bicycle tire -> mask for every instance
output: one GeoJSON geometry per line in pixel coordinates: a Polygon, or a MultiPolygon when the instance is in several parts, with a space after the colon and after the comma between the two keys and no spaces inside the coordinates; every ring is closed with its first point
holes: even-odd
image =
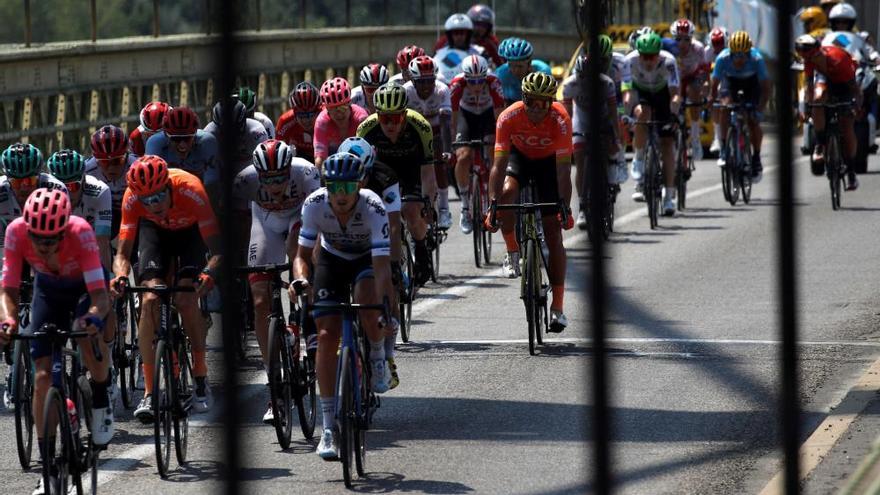
{"type": "Polygon", "coordinates": [[[269,362],[269,382],[271,406],[273,413],[276,437],[282,449],[286,450],[290,447],[292,430],[293,399],[291,395],[292,387],[292,379],[291,360],[286,342],[286,329],[277,316],[271,316],[269,320],[268,356],[269,362]]]}
{"type": "MultiPolygon", "coordinates": [[[[486,229],[481,224],[483,260],[486,265],[491,264],[492,252],[492,232],[486,229]]],[[[477,220],[481,222],[482,220],[482,216],[488,208],[488,191],[484,189],[484,187],[481,183],[479,194],[480,192],[481,204],[480,215],[477,220]]]]}
{"type": "Polygon", "coordinates": [[[735,206],[739,198],[739,171],[741,166],[740,159],[738,155],[738,150],[737,135],[735,129],[731,128],[728,133],[727,146],[727,161],[725,166],[727,173],[727,177],[728,201],[731,206],[735,206]]]}
{"type": "Polygon", "coordinates": [[[740,193],[744,204],[749,204],[751,197],[752,186],[751,169],[751,161],[753,152],[751,142],[750,132],[747,126],[743,128],[743,140],[741,157],[745,157],[745,160],[749,160],[749,173],[745,173],[745,161],[741,162],[743,166],[740,169],[739,186],[740,184],[740,193]]]}
{"type": "Polygon", "coordinates": [[[316,421],[318,410],[318,401],[316,387],[314,360],[307,355],[300,358],[299,362],[294,361],[294,379],[296,379],[298,384],[298,392],[295,397],[296,404],[301,430],[306,440],[312,440],[316,425],[316,421]]]}
{"type": "Polygon", "coordinates": [[[172,400],[173,395],[172,382],[173,375],[171,350],[168,346],[168,341],[160,340],[156,347],[156,364],[154,372],[153,409],[154,439],[155,453],[159,475],[163,479],[167,477],[170,465],[172,437],[172,400]]]}
{"type": "Polygon", "coordinates": [[[721,181],[724,201],[729,203],[731,195],[730,194],[730,177],[729,165],[724,165],[720,167],[721,173],[721,181]]]}
{"type": "MultiPolygon", "coordinates": [[[[369,427],[371,420],[370,406],[371,396],[371,392],[369,386],[369,373],[361,373],[358,382],[359,396],[361,405],[359,416],[353,420],[354,441],[353,446],[356,473],[361,477],[366,477],[366,431],[369,427]]],[[[370,369],[367,364],[366,355],[366,343],[362,339],[358,339],[361,340],[360,346],[362,350],[355,354],[356,358],[360,363],[357,369],[366,370],[370,369]]],[[[355,408],[355,414],[358,414],[355,408]]]]}
{"type": "Polygon", "coordinates": [[[78,416],[79,426],[77,434],[71,435],[77,455],[76,475],[73,480],[79,494],[84,494],[82,474],[88,473],[88,492],[93,494],[97,492],[97,465],[95,461],[96,451],[90,437],[84,440],[80,435],[85,424],[91,429],[92,419],[92,394],[90,382],[85,375],[80,374],[77,379],[76,409],[80,412],[78,416]]]}
{"type": "MultiPolygon", "coordinates": [[[[44,452],[55,451],[55,456],[47,462],[44,458],[42,465],[42,473],[45,490],[47,495],[67,495],[70,485],[76,486],[75,479],[75,469],[71,469],[76,461],[76,455],[74,447],[69,415],[66,406],[66,402],[57,388],[53,386],[48,390],[43,411],[43,432],[55,431],[55,425],[50,425],[50,418],[54,416],[58,418],[57,427],[60,433],[52,437],[44,433],[44,452]],[[54,438],[56,442],[60,442],[57,448],[48,441],[54,438]],[[51,472],[57,473],[53,484],[52,481],[51,472]]],[[[77,493],[81,493],[81,487],[77,493]]]]}
{"type": "MultiPolygon", "coordinates": [[[[140,364],[140,352],[137,334],[138,334],[138,321],[136,317],[130,317],[128,321],[128,342],[127,346],[128,364],[128,380],[131,390],[137,389],[138,377],[142,372],[142,368],[140,364]]],[[[139,314],[135,296],[130,293],[128,297],[129,315],[135,315],[139,314]]]]}
{"type": "Polygon", "coordinates": [[[677,192],[677,211],[684,211],[686,205],[687,185],[684,170],[690,166],[688,153],[687,132],[685,129],[678,132],[678,148],[675,179],[677,192]]]}
{"type": "Polygon", "coordinates": [[[128,410],[131,406],[132,400],[131,388],[126,376],[128,365],[129,365],[125,339],[125,334],[124,330],[127,330],[129,316],[127,312],[127,305],[125,299],[118,299],[115,304],[116,324],[116,331],[114,340],[113,357],[113,365],[115,369],[118,381],[119,393],[123,407],[128,410]]]}
{"type": "Polygon", "coordinates": [[[404,257],[404,273],[408,281],[408,286],[403,288],[403,296],[400,303],[400,309],[401,319],[400,332],[403,343],[409,343],[411,330],[412,302],[414,298],[414,261],[412,251],[412,247],[406,234],[402,233],[402,253],[404,257]]]}
{"type": "Polygon", "coordinates": [[[522,291],[523,301],[525,306],[528,329],[528,346],[530,355],[536,355],[537,351],[536,347],[537,343],[538,320],[538,315],[536,310],[537,302],[535,299],[535,287],[534,268],[535,262],[534,258],[535,254],[534,239],[526,239],[524,247],[524,273],[521,274],[522,278],[522,291]]]}
{"type": "Polygon", "coordinates": [[[176,407],[173,416],[173,421],[176,457],[179,465],[184,465],[187,461],[190,405],[194,394],[194,378],[192,372],[191,354],[188,342],[182,334],[179,338],[178,357],[179,378],[174,382],[174,393],[176,407]]]}
{"type": "Polygon", "coordinates": [[[16,441],[19,461],[23,470],[29,469],[33,451],[33,443],[35,427],[33,417],[32,403],[34,388],[33,376],[31,372],[29,345],[24,341],[19,340],[14,343],[12,377],[13,389],[11,393],[14,406],[16,441]]]}
{"type": "Polygon", "coordinates": [[[340,355],[341,363],[337,394],[339,401],[339,408],[336,419],[339,433],[339,456],[342,466],[344,483],[347,488],[352,488],[352,477],[351,472],[354,443],[353,421],[354,409],[352,386],[351,349],[344,346],[340,355]]]}
{"type": "Polygon", "coordinates": [[[477,268],[481,268],[483,260],[483,254],[482,250],[483,244],[482,234],[484,228],[480,220],[482,215],[481,192],[480,180],[477,174],[472,173],[470,182],[471,200],[470,209],[472,220],[472,235],[475,265],[477,268]]]}
{"type": "Polygon", "coordinates": [[[836,136],[831,136],[828,140],[826,155],[826,164],[829,183],[831,191],[832,209],[835,211],[839,210],[841,203],[841,186],[842,178],[840,172],[840,165],[839,144],[836,136]]]}
{"type": "Polygon", "coordinates": [[[440,247],[442,239],[442,234],[435,224],[431,232],[434,237],[434,249],[433,255],[434,257],[432,265],[432,282],[436,283],[440,276],[440,247]]]}
{"type": "Polygon", "coordinates": [[[658,219],[661,199],[658,193],[657,172],[658,165],[657,161],[658,159],[656,150],[652,144],[649,144],[647,149],[644,176],[645,180],[643,186],[648,206],[649,220],[651,229],[655,229],[658,225],[658,219]]]}
{"type": "Polygon", "coordinates": [[[533,284],[532,284],[534,307],[534,311],[536,323],[535,328],[536,340],[538,345],[544,345],[543,341],[544,333],[548,325],[547,302],[547,298],[544,289],[543,278],[541,268],[541,257],[535,254],[532,269],[533,284]]]}

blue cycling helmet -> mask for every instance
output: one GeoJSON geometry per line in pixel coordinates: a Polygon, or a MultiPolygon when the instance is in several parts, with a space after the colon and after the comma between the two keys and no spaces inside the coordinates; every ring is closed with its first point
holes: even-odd
{"type": "Polygon", "coordinates": [[[501,56],[509,61],[519,61],[529,59],[533,54],[533,48],[531,43],[524,39],[518,38],[508,38],[501,42],[499,49],[499,53],[501,56]]]}
{"type": "Polygon", "coordinates": [[[365,175],[365,171],[363,163],[359,157],[351,153],[343,152],[338,152],[328,157],[322,164],[323,174],[324,181],[359,181],[363,179],[365,175]]]}
{"type": "Polygon", "coordinates": [[[355,155],[361,159],[366,174],[370,171],[375,161],[375,156],[376,152],[374,147],[362,137],[348,137],[340,144],[337,150],[338,153],[347,153],[355,155]]]}

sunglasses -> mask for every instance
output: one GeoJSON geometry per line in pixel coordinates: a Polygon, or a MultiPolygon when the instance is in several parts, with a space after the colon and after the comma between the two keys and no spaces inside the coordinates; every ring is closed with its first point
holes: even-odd
{"type": "Polygon", "coordinates": [[[31,239],[33,243],[39,246],[47,247],[54,246],[61,242],[63,238],[63,233],[58,234],[53,236],[44,236],[31,233],[28,233],[29,238],[31,239]]]}
{"type": "Polygon", "coordinates": [[[289,174],[285,173],[284,174],[274,175],[261,175],[259,178],[260,183],[264,185],[278,185],[283,184],[289,181],[289,174]]]}
{"type": "Polygon", "coordinates": [[[640,54],[640,56],[643,60],[647,61],[651,61],[656,60],[659,56],[659,54],[640,54]]]}
{"type": "Polygon", "coordinates": [[[687,41],[691,41],[692,38],[688,36],[679,36],[674,39],[678,42],[687,41]]]}
{"type": "Polygon", "coordinates": [[[296,112],[295,116],[296,116],[297,119],[310,120],[314,118],[318,115],[318,111],[312,111],[310,112],[296,112]]]}
{"type": "Polygon", "coordinates": [[[105,167],[119,166],[124,164],[127,158],[127,154],[123,154],[118,156],[100,159],[95,159],[100,166],[105,167]]]}
{"type": "Polygon", "coordinates": [[[9,177],[10,184],[13,189],[17,189],[34,188],[38,186],[39,182],[39,176],[30,176],[28,177],[17,178],[13,177],[9,177]]]}
{"type": "Polygon", "coordinates": [[[481,77],[477,78],[465,78],[467,83],[470,84],[474,85],[478,85],[482,84],[486,82],[486,78],[484,77],[481,77]]]}
{"type": "Polygon", "coordinates": [[[187,135],[168,135],[168,137],[171,141],[176,142],[180,142],[190,140],[194,138],[196,134],[189,134],[187,135]]]}
{"type": "Polygon", "coordinates": [[[380,123],[384,124],[395,123],[399,123],[404,121],[406,114],[403,112],[396,112],[394,113],[382,113],[378,114],[378,118],[380,123]]]}
{"type": "Polygon", "coordinates": [[[75,181],[69,182],[65,182],[65,185],[68,190],[69,194],[73,194],[77,193],[82,189],[83,185],[83,179],[75,181]]]}
{"type": "Polygon", "coordinates": [[[166,199],[168,195],[168,189],[163,190],[158,192],[147,196],[140,197],[139,199],[142,204],[146,206],[150,206],[155,205],[160,203],[166,199]]]}
{"type": "Polygon", "coordinates": [[[523,100],[524,105],[530,109],[537,110],[544,110],[549,109],[552,104],[552,99],[546,99],[530,97],[524,97],[523,100]]]}
{"type": "Polygon", "coordinates": [[[330,194],[352,194],[358,190],[358,182],[354,181],[327,181],[326,184],[327,189],[330,194]]]}

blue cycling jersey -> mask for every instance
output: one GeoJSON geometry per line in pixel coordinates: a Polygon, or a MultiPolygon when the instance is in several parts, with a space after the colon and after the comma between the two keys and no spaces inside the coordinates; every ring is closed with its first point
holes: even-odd
{"type": "Polygon", "coordinates": [[[750,52],[741,68],[735,68],[733,61],[733,57],[728,47],[726,48],[717,56],[712,76],[713,78],[723,80],[730,78],[745,79],[757,75],[759,81],[763,81],[768,79],[768,72],[762,56],[757,48],[751,48],[750,52]]]}
{"type": "MultiPolygon", "coordinates": [[[[511,72],[507,62],[496,69],[495,74],[502,84],[502,89],[504,98],[507,102],[518,101],[522,100],[521,87],[521,81],[511,72]]],[[[545,62],[540,60],[534,59],[531,63],[532,72],[542,72],[547,74],[551,74],[551,67],[545,62]]]]}
{"type": "Polygon", "coordinates": [[[155,134],[147,141],[145,155],[158,155],[166,161],[169,167],[182,169],[195,175],[201,179],[205,185],[219,180],[219,171],[217,166],[218,154],[218,144],[214,135],[203,130],[198,130],[191,150],[185,158],[180,156],[172,146],[167,136],[162,132],[155,134]]]}

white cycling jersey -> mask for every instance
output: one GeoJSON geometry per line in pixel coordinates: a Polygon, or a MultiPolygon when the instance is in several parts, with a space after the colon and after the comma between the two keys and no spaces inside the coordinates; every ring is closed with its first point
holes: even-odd
{"type": "Polygon", "coordinates": [[[713,46],[711,44],[705,46],[703,50],[703,63],[710,66],[714,64],[717,57],[723,50],[716,52],[713,46]]]}
{"type": "MultiPolygon", "coordinates": [[[[4,247],[6,227],[14,220],[22,215],[22,211],[9,182],[8,176],[4,175],[0,177],[0,222],[2,222],[2,228],[0,228],[0,248],[4,247]]],[[[45,173],[40,173],[37,187],[42,188],[67,190],[63,183],[49,174],[45,173]]],[[[3,255],[2,249],[0,249],[0,261],[2,261],[3,255]]]]}
{"type": "Polygon", "coordinates": [[[358,86],[353,88],[351,92],[351,103],[357,105],[370,112],[371,104],[369,107],[367,104],[366,97],[362,86],[358,86]]]}
{"type": "Polygon", "coordinates": [[[272,120],[265,114],[256,110],[252,118],[257,121],[261,123],[265,128],[269,139],[275,139],[275,126],[272,120]]]}
{"type": "Polygon", "coordinates": [[[626,55],[618,52],[612,52],[611,64],[607,74],[619,88],[622,83],[623,79],[624,66],[626,62],[626,55]]]}
{"type": "Polygon", "coordinates": [[[837,46],[847,51],[857,63],[869,63],[873,65],[880,63],[880,54],[869,44],[857,34],[852,32],[837,31],[827,33],[820,43],[824,46],[837,46]]]}
{"type": "Polygon", "coordinates": [[[287,189],[282,196],[276,199],[269,196],[260,184],[258,172],[252,164],[237,174],[233,187],[233,198],[238,210],[245,210],[250,202],[257,207],[267,213],[288,214],[299,214],[301,207],[307,196],[320,187],[320,178],[318,170],[309,162],[303,158],[293,157],[290,168],[290,178],[287,189]]]}
{"type": "Polygon", "coordinates": [[[89,158],[85,164],[85,174],[94,177],[109,187],[112,199],[112,208],[115,210],[120,210],[124,193],[127,187],[126,174],[129,168],[138,157],[132,153],[129,153],[126,165],[119,177],[112,181],[108,180],[104,172],[98,164],[94,156],[89,158]]]}
{"type": "Polygon", "coordinates": [[[467,51],[447,46],[445,46],[437,51],[433,58],[436,66],[438,67],[438,80],[442,74],[444,81],[450,81],[457,75],[461,73],[461,63],[470,55],[484,55],[484,49],[480,46],[472,44],[467,51]]]}
{"type": "Polygon", "coordinates": [[[342,226],[330,206],[327,189],[323,187],[310,194],[303,206],[303,218],[298,241],[301,246],[309,248],[315,247],[319,234],[321,238],[321,247],[332,254],[347,260],[354,260],[370,253],[373,257],[390,256],[390,232],[387,215],[380,198],[371,190],[361,189],[356,203],[346,225],[342,226]]]}
{"type": "MultiPolygon", "coordinates": [[[[251,164],[253,152],[259,144],[269,139],[266,129],[263,124],[256,120],[248,118],[246,122],[246,129],[241,138],[236,148],[236,171],[239,171],[251,164]]],[[[210,122],[205,126],[204,131],[210,133],[216,138],[218,143],[221,143],[220,129],[214,122],[210,122]]]]}
{"type": "Polygon", "coordinates": [[[656,92],[667,87],[672,88],[678,88],[680,84],[678,69],[674,56],[665,50],[661,50],[660,59],[653,68],[647,67],[641,60],[638,51],[634,51],[626,56],[623,75],[623,81],[624,91],[633,87],[639,90],[651,92],[656,92]]]}
{"type": "Polygon", "coordinates": [[[418,94],[413,82],[410,81],[404,84],[407,93],[408,103],[408,107],[420,113],[429,122],[432,127],[438,127],[440,124],[440,118],[441,114],[451,115],[452,110],[449,87],[444,83],[439,81],[435,82],[434,90],[428,98],[422,99],[418,94]]]}
{"type": "Polygon", "coordinates": [[[706,66],[705,57],[705,47],[699,40],[692,39],[690,48],[686,54],[680,51],[676,58],[678,66],[679,74],[682,78],[691,76],[701,69],[705,71],[706,66]]]}
{"type": "Polygon", "coordinates": [[[112,196],[111,191],[108,185],[95,177],[91,175],[86,175],[79,204],[73,209],[72,213],[87,220],[92,227],[97,237],[105,236],[109,237],[111,233],[112,209],[112,196]]]}

